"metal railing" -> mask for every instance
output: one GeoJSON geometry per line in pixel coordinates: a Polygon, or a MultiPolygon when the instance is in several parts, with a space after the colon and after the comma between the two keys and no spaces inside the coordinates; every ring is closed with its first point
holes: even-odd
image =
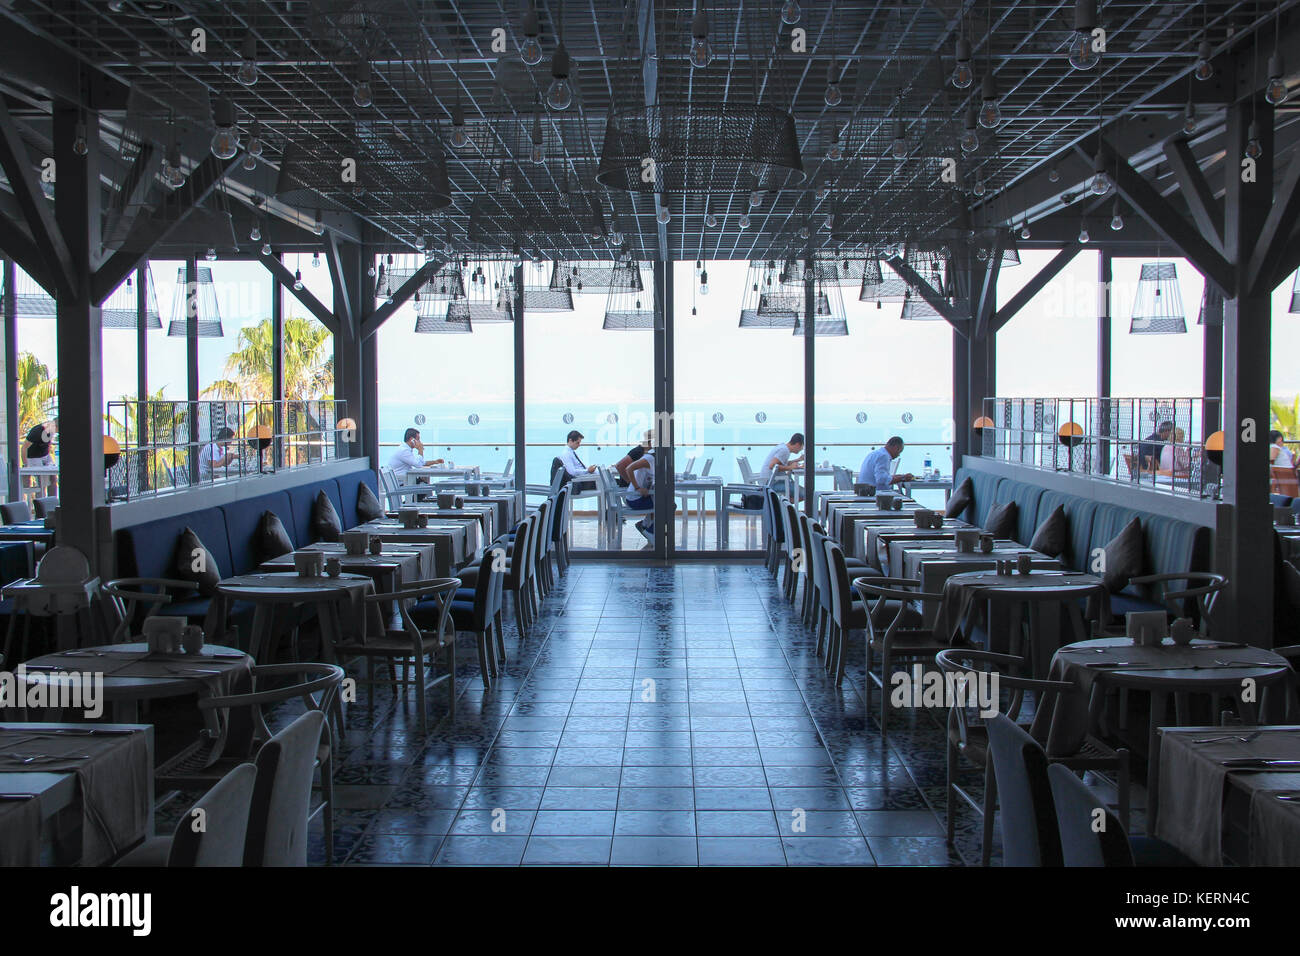
{"type": "Polygon", "coordinates": [[[1222,467],[1222,450],[1205,450],[1208,435],[1218,430],[1220,418],[1219,398],[1206,397],[1164,398],[992,398],[984,399],[982,416],[992,423],[976,430],[976,455],[1049,471],[1063,471],[1200,498],[1217,497],[1222,467]]]}
{"type": "Polygon", "coordinates": [[[200,485],[287,470],[354,456],[357,449],[355,425],[347,419],[346,401],[324,399],[279,401],[115,401],[107,403],[106,432],[119,443],[119,454],[105,456],[107,492],[110,501],[123,501],[200,485]]]}

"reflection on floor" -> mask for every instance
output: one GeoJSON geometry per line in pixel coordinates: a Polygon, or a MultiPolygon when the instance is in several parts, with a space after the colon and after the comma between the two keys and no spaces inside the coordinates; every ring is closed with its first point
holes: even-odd
{"type": "MultiPolygon", "coordinates": [[[[962,811],[955,852],[943,837],[944,735],[936,716],[906,711],[892,720],[888,746],[882,744],[874,719],[863,711],[861,643],[855,643],[855,666],[839,691],[824,675],[814,642],[761,565],[721,564],[657,567],[578,563],[558,583],[527,641],[509,631],[507,674],[485,694],[471,645],[462,637],[459,715],[454,725],[444,719],[422,740],[406,700],[353,706],[336,776],[338,812],[334,862],[355,865],[651,864],[656,865],[956,865],[978,863],[978,819],[962,811]]],[[[323,844],[313,825],[312,861],[323,862],[323,844]]],[[[966,769],[962,780],[978,794],[980,773],[966,769]]]]}
{"type": "MultiPolygon", "coordinates": [[[[577,550],[590,550],[597,549],[631,551],[648,550],[646,540],[634,527],[639,515],[632,516],[625,521],[620,541],[616,536],[612,545],[605,542],[595,513],[574,512],[570,535],[571,548],[577,550]]],[[[678,550],[700,551],[724,550],[719,547],[715,513],[709,511],[701,518],[699,511],[693,511],[686,517],[680,508],[675,519],[676,546],[678,550]]],[[[761,516],[729,515],[728,546],[725,550],[760,550],[762,546],[761,535],[761,516]]]]}

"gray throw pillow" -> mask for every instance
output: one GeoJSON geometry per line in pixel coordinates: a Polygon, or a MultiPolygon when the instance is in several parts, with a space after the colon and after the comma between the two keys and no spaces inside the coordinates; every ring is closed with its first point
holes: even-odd
{"type": "Polygon", "coordinates": [[[378,498],[366,483],[362,482],[358,487],[356,507],[358,518],[363,522],[383,518],[386,513],[378,498]]]}
{"type": "Polygon", "coordinates": [[[945,517],[952,518],[960,517],[963,512],[974,502],[974,491],[972,479],[968,475],[958,486],[949,498],[945,511],[945,517]]]}
{"type": "Polygon", "coordinates": [[[212,597],[221,578],[221,571],[214,557],[191,528],[186,527],[178,539],[173,563],[176,574],[182,580],[194,581],[200,594],[206,597],[212,597]]]}
{"type": "Polygon", "coordinates": [[[1015,501],[1008,501],[993,508],[987,515],[983,526],[984,530],[990,532],[997,539],[1014,539],[1017,528],[1018,506],[1015,501]]]}
{"type": "Polygon", "coordinates": [[[259,522],[256,534],[256,548],[260,561],[269,561],[291,552],[294,550],[292,542],[281,520],[275,513],[268,510],[263,513],[259,522]]]}
{"type": "Polygon", "coordinates": [[[313,505],[311,522],[314,541],[337,542],[342,531],[341,520],[328,495],[322,490],[318,494],[313,505]]]}
{"type": "Polygon", "coordinates": [[[1044,521],[1037,528],[1030,543],[1029,547],[1050,557],[1057,557],[1065,551],[1066,547],[1067,521],[1063,506],[1058,505],[1044,521]]]}
{"type": "Polygon", "coordinates": [[[1142,575],[1143,555],[1143,541],[1141,524],[1138,518],[1133,518],[1104,548],[1104,567],[1102,571],[1102,580],[1108,591],[1115,593],[1122,591],[1128,585],[1130,578],[1142,575]]]}

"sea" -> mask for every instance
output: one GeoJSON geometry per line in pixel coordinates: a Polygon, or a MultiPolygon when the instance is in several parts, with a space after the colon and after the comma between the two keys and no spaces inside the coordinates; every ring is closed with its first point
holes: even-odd
{"type": "MultiPolygon", "coordinates": [[[[855,473],[866,454],[895,434],[907,442],[898,470],[920,474],[931,468],[951,476],[954,427],[948,403],[920,402],[885,404],[840,402],[816,405],[814,461],[847,466],[855,473]]],[[[801,404],[678,402],[674,418],[677,471],[684,471],[689,459],[696,459],[690,471],[701,475],[706,459],[713,458],[709,473],[733,482],[742,480],[737,456],[745,456],[756,471],[769,450],[805,427],[801,404]]],[[[514,407],[508,402],[440,403],[385,402],[379,408],[381,460],[392,454],[407,427],[419,427],[427,453],[461,465],[478,465],[485,471],[501,471],[513,454],[514,407]]],[[[553,455],[564,447],[566,433],[575,428],[586,436],[579,454],[586,464],[615,462],[653,426],[651,405],[538,404],[527,406],[527,482],[547,483],[553,455]]]]}

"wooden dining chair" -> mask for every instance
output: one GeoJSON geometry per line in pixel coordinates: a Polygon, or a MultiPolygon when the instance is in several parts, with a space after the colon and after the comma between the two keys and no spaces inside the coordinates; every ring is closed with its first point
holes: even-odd
{"type": "Polygon", "coordinates": [[[1190,615],[1197,621],[1202,636],[1208,636],[1212,627],[1214,608],[1220,593],[1226,589],[1229,583],[1227,577],[1218,573],[1186,571],[1146,575],[1130,579],[1129,584],[1143,586],[1161,585],[1159,595],[1171,615],[1176,618],[1190,615]],[[1168,588],[1163,586],[1179,582],[1183,587],[1168,588]]]}
{"type": "MultiPolygon", "coordinates": [[[[994,720],[972,720],[967,708],[952,707],[948,717],[947,802],[949,843],[954,839],[955,799],[960,798],[983,817],[982,865],[989,865],[994,808],[1005,783],[1001,768],[995,765],[996,754],[991,752],[994,720]],[[985,792],[982,804],[956,782],[959,760],[964,757],[985,775],[985,792]]],[[[1032,697],[1036,712],[1050,711],[1061,698],[1081,692],[1075,683],[1032,678],[1027,658],[968,648],[947,648],[935,656],[936,664],[945,674],[966,675],[969,682],[977,679],[978,673],[997,674],[999,691],[1009,691],[1007,703],[998,702],[999,713],[1016,727],[1016,732],[1030,739],[1028,728],[1017,723],[1027,698],[1032,697]]],[[[1075,771],[1105,773],[1114,777],[1120,819],[1128,824],[1131,800],[1130,752],[1125,748],[1114,748],[1089,733],[1073,753],[1044,756],[1045,761],[1062,764],[1075,771]]],[[[1004,865],[1035,865],[1022,842],[1009,847],[1007,840],[1023,840],[1024,834],[1009,834],[1007,818],[1003,816],[1004,865]]],[[[1023,795],[1012,794],[1008,799],[1013,803],[1013,814],[1025,805],[1023,795]]],[[[1019,779],[1019,766],[1007,771],[1019,779]]],[[[1023,820],[1012,825],[1024,830],[1023,820]]],[[[1041,751],[1040,740],[1033,743],[1041,751]]]]}
{"type": "MultiPolygon", "coordinates": [[[[245,843],[244,866],[261,867],[305,867],[307,862],[308,831],[313,812],[311,808],[311,793],[319,749],[330,736],[325,714],[310,709],[265,743],[255,757],[256,776],[245,843]]],[[[327,850],[332,856],[332,849],[327,843],[327,850]]]]}
{"type": "Polygon", "coordinates": [[[1069,867],[1188,867],[1196,864],[1170,844],[1152,837],[1129,838],[1126,826],[1102,806],[1106,824],[1098,827],[1096,814],[1099,804],[1097,795],[1065,765],[1057,763],[1046,766],[1046,775],[1055,814],[1063,865],[1069,867]]]}
{"type": "Polygon", "coordinates": [[[184,595],[186,601],[197,593],[195,582],[175,579],[137,577],[114,579],[101,584],[100,593],[106,613],[111,643],[116,644],[127,640],[133,629],[140,627],[144,618],[155,614],[184,595]]]}
{"type": "MultiPolygon", "coordinates": [[[[354,634],[341,639],[334,650],[340,660],[365,658],[368,676],[356,682],[369,687],[368,696],[373,707],[373,687],[378,683],[391,685],[395,690],[412,685],[415,689],[419,730],[422,735],[427,732],[426,687],[446,683],[448,690],[448,707],[450,719],[455,720],[455,632],[449,617],[453,596],[462,583],[460,578],[439,578],[403,584],[400,589],[388,593],[368,594],[365,599],[368,604],[378,605],[382,609],[396,607],[402,628],[387,626],[380,635],[354,634]],[[446,655],[445,671],[431,682],[426,683],[426,661],[446,655]],[[390,680],[375,679],[374,664],[378,660],[388,665],[390,680]],[[413,604],[421,604],[426,610],[422,617],[426,624],[422,628],[410,611],[413,604]],[[397,674],[397,663],[403,663],[402,677],[397,674]],[[408,675],[408,667],[415,673],[408,675]]],[[[480,645],[480,664],[484,663],[483,651],[480,645]]]]}
{"type": "Polygon", "coordinates": [[[1300,497],[1300,482],[1297,478],[1296,468],[1282,467],[1270,465],[1270,492],[1291,497],[1300,497]]]}
{"type": "Polygon", "coordinates": [[[243,865],[247,830],[258,768],[252,763],[243,763],[234,767],[182,815],[170,837],[157,837],[147,840],[113,864],[118,867],[238,867],[243,865]]]}
{"type": "MultiPolygon", "coordinates": [[[[944,595],[922,591],[920,582],[914,579],[878,576],[874,577],[858,577],[851,583],[869,611],[866,615],[866,676],[864,681],[867,711],[871,710],[872,684],[879,686],[881,693],[880,725],[882,740],[887,739],[888,716],[891,708],[889,685],[897,665],[917,662],[932,663],[937,653],[950,645],[935,633],[933,627],[924,623],[924,605],[941,603],[944,595]],[[878,623],[874,605],[887,601],[896,606],[896,613],[882,631],[878,623]],[[873,672],[873,658],[878,654],[880,658],[880,675],[873,672]],[[918,618],[915,608],[916,603],[922,607],[922,616],[918,618]]],[[[831,569],[833,587],[835,583],[835,568],[832,562],[831,569]]]]}
{"type": "MultiPolygon", "coordinates": [[[[309,662],[254,666],[248,671],[249,683],[225,695],[198,699],[200,713],[210,716],[217,729],[203,729],[196,741],[156,767],[154,779],[160,791],[183,792],[211,788],[236,766],[251,761],[272,736],[266,722],[264,708],[289,701],[300,701],[312,712],[320,713],[322,721],[338,711],[339,691],[345,672],[335,664],[309,662]]],[[[322,815],[326,842],[326,860],[333,860],[333,772],[334,738],[332,732],[319,736],[319,745],[315,751],[315,766],[319,771],[322,800],[312,815],[322,815]]]]}

